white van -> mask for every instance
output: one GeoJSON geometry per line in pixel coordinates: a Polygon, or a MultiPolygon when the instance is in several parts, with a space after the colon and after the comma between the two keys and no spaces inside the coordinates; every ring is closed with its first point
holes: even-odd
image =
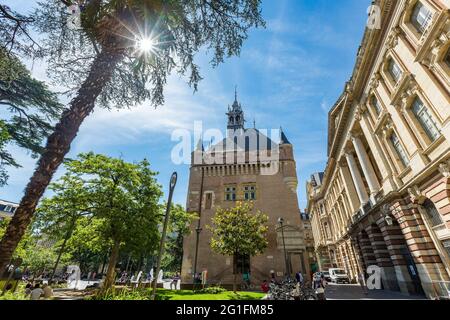
{"type": "Polygon", "coordinates": [[[344,269],[338,268],[330,268],[329,271],[331,282],[339,284],[340,283],[345,283],[349,284],[350,282],[349,277],[344,269]]]}

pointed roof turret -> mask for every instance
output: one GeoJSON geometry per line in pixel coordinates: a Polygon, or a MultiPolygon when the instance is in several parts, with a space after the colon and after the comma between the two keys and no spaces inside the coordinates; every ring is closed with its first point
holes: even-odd
{"type": "Polygon", "coordinates": [[[197,144],[195,152],[196,151],[200,151],[204,152],[205,151],[204,149],[203,140],[201,139],[200,138],[197,144]]]}
{"type": "Polygon", "coordinates": [[[280,140],[280,144],[289,144],[289,145],[291,144],[287,138],[282,128],[280,128],[280,136],[281,134],[280,140]]]}
{"type": "Polygon", "coordinates": [[[235,99],[232,106],[230,111],[230,107],[227,114],[228,118],[228,122],[227,129],[233,131],[244,129],[244,125],[245,121],[244,116],[241,105],[238,101],[237,92],[237,85],[235,88],[235,99]]]}

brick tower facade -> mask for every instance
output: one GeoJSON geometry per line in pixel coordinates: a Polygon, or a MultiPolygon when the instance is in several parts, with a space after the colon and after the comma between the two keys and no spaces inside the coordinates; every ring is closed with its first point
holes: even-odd
{"type": "Polygon", "coordinates": [[[256,128],[246,129],[243,110],[236,97],[233,105],[228,111],[228,129],[227,136],[224,140],[205,151],[201,142],[192,155],[192,161],[187,199],[187,211],[199,214],[199,220],[194,221],[191,227],[191,234],[184,239],[184,252],[182,268],[182,282],[192,283],[194,272],[200,273],[207,270],[209,284],[232,284],[234,271],[239,274],[250,270],[252,282],[257,285],[264,279],[269,280],[272,272],[279,278],[285,276],[287,267],[294,274],[300,271],[309,278],[310,266],[304,240],[304,228],[300,215],[297,196],[297,183],[296,165],[293,153],[293,146],[282,131],[278,132],[280,142],[276,143],[256,128]],[[255,210],[259,210],[269,216],[268,248],[262,255],[254,257],[229,257],[216,254],[210,248],[211,233],[206,226],[210,225],[217,208],[230,208],[235,206],[237,201],[253,201],[255,210]],[[279,218],[283,218],[283,228],[278,222],[279,218]],[[286,260],[284,250],[282,232],[286,249],[286,260]],[[197,266],[194,265],[197,252],[197,266]],[[216,161],[210,161],[213,156],[216,161]]]}

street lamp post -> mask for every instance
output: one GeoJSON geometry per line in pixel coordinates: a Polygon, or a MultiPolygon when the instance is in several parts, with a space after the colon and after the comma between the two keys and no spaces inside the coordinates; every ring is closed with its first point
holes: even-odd
{"type": "Polygon", "coordinates": [[[166,211],[164,222],[163,229],[161,237],[159,252],[157,260],[157,266],[155,274],[156,277],[154,281],[153,280],[153,285],[152,300],[154,300],[156,295],[157,281],[161,266],[161,260],[164,250],[164,246],[166,235],[170,214],[170,210],[172,199],[174,189],[176,185],[177,179],[177,174],[178,173],[174,172],[171,177],[170,182],[169,193],[166,211]]]}
{"type": "Polygon", "coordinates": [[[282,239],[284,252],[285,260],[285,268],[287,275],[288,273],[288,278],[290,279],[291,274],[288,262],[288,259],[286,249],[284,233],[284,229],[283,222],[284,224],[284,219],[280,217],[278,220],[278,222],[280,225],[281,230],[282,234],[282,239]]]}
{"type": "Polygon", "coordinates": [[[195,284],[195,278],[197,274],[198,251],[199,245],[199,237],[202,230],[201,226],[201,222],[202,202],[203,195],[204,175],[205,173],[203,168],[201,168],[202,172],[201,182],[200,189],[200,195],[198,213],[198,222],[196,230],[196,246],[194,262],[194,267],[193,276],[194,274],[193,280],[195,284]]]}

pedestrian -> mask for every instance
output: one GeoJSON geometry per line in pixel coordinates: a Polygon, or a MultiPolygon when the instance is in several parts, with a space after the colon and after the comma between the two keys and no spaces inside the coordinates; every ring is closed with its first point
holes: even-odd
{"type": "Polygon", "coordinates": [[[243,281],[247,289],[250,288],[251,283],[250,276],[250,272],[245,272],[243,275],[243,281]]]}
{"type": "Polygon", "coordinates": [[[180,279],[179,273],[177,272],[174,277],[173,277],[171,282],[170,284],[170,288],[171,290],[173,285],[174,286],[174,290],[177,290],[178,284],[178,283],[180,279]]]}
{"type": "Polygon", "coordinates": [[[368,290],[365,279],[365,274],[363,270],[359,275],[359,279],[358,277],[359,283],[363,292],[367,297],[368,293],[368,290]]]}
{"type": "Polygon", "coordinates": [[[320,278],[316,281],[316,293],[319,301],[320,300],[326,300],[325,291],[325,289],[328,283],[327,282],[325,279],[324,275],[322,274],[320,278]]]}
{"type": "Polygon", "coordinates": [[[272,269],[270,273],[271,275],[271,283],[277,284],[276,277],[275,273],[272,269]]]}
{"type": "Polygon", "coordinates": [[[30,299],[33,300],[39,300],[40,298],[44,293],[44,291],[40,288],[40,284],[38,282],[34,287],[30,294],[30,299]]]}
{"type": "Polygon", "coordinates": [[[299,272],[297,272],[295,276],[296,278],[297,283],[300,283],[298,284],[303,285],[304,278],[300,270],[299,272]]]}
{"type": "Polygon", "coordinates": [[[267,281],[268,280],[264,280],[262,284],[261,285],[261,289],[263,293],[268,293],[269,291],[269,287],[267,281]]]}
{"type": "Polygon", "coordinates": [[[27,296],[31,294],[32,290],[32,285],[31,283],[27,283],[25,287],[25,296],[27,296]]]}
{"type": "Polygon", "coordinates": [[[53,297],[53,290],[51,286],[53,282],[49,281],[48,284],[44,284],[42,290],[43,288],[43,295],[45,299],[49,299],[53,297]]]}

